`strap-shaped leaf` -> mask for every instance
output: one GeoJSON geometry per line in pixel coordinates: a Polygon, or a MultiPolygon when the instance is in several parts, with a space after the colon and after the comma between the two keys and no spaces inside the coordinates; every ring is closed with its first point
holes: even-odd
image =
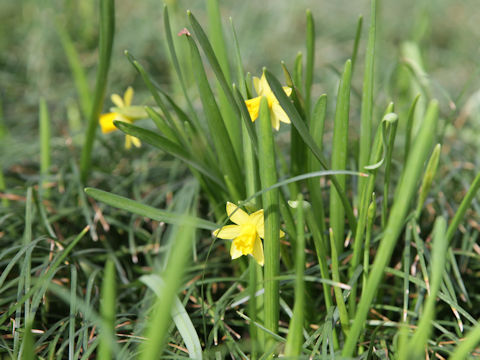
{"type": "MultiPolygon", "coordinates": [[[[238,136],[241,128],[239,121],[240,113],[232,89],[230,72],[226,55],[221,55],[226,51],[222,34],[218,34],[218,28],[221,27],[218,10],[218,4],[213,4],[217,1],[210,1],[208,6],[209,10],[210,27],[212,44],[206,34],[192,13],[188,11],[187,14],[199,44],[207,58],[210,65],[215,74],[221,89],[218,93],[218,99],[219,109],[222,115],[223,121],[230,137],[233,151],[241,163],[243,156],[241,136],[238,136]]],[[[237,181],[231,177],[232,182],[237,181]]],[[[239,183],[235,185],[239,188],[239,183]]],[[[202,98],[206,95],[201,94],[202,98]]],[[[194,70],[196,76],[198,73],[194,70]]]]}
{"type": "Polygon", "coordinates": [[[392,207],[388,221],[384,231],[384,235],[381,241],[364,291],[361,296],[357,311],[350,331],[346,338],[343,350],[342,355],[346,357],[351,357],[354,352],[374,297],[377,291],[384,274],[385,268],[390,260],[402,228],[413,197],[415,193],[420,176],[436,134],[431,130],[436,128],[438,121],[438,102],[434,99],[430,103],[426,114],[403,172],[395,193],[395,202],[392,207]]]}
{"type": "MultiPolygon", "coordinates": [[[[363,169],[367,165],[371,148],[372,119],[373,109],[374,70],[375,60],[376,25],[376,0],[371,0],[371,16],[368,41],[367,49],[365,57],[365,64],[363,84],[361,110],[360,138],[359,139],[359,169],[363,169]]],[[[361,194],[364,186],[366,186],[367,181],[364,179],[359,179],[359,194],[361,194]]]]}
{"type": "Polygon", "coordinates": [[[114,121],[115,126],[120,130],[125,133],[132,136],[137,137],[141,140],[166,152],[184,161],[191,166],[223,188],[224,188],[223,180],[222,182],[217,174],[213,174],[211,170],[208,169],[203,165],[198,162],[182,147],[163,136],[149,130],[144,129],[128,123],[120,121],[114,121]]]}
{"type": "Polygon", "coordinates": [[[155,101],[157,105],[161,110],[164,115],[166,120],[170,127],[174,130],[179,130],[176,125],[176,124],[164,102],[161,98],[157,91],[153,78],[148,74],[140,63],[127,51],[124,52],[130,62],[135,68],[141,76],[147,86],[155,101]]]}
{"type": "Polygon", "coordinates": [[[166,223],[184,225],[191,225],[202,229],[213,230],[219,227],[216,224],[212,222],[192,216],[188,216],[155,208],[138,202],[124,197],[101,190],[93,188],[85,188],[85,193],[97,200],[105,203],[111,206],[128,211],[132,213],[158,221],[162,221],[166,223]]]}
{"type": "Polygon", "coordinates": [[[239,162],[233,149],[233,144],[226,127],[208,80],[198,48],[195,42],[191,37],[187,35],[188,42],[191,50],[192,65],[203,108],[210,132],[219,161],[220,166],[224,174],[228,175],[240,193],[244,193],[242,178],[242,173],[239,162]]]}
{"type": "Polygon", "coordinates": [[[103,104],[104,100],[111,55],[114,35],[115,21],[115,0],[103,0],[99,2],[100,8],[99,56],[99,62],[96,81],[94,94],[88,119],[87,127],[85,135],[84,145],[82,149],[80,166],[81,172],[81,181],[86,184],[90,171],[91,165],[91,154],[92,153],[96,130],[98,126],[98,120],[103,104]]]}
{"type": "Polygon", "coordinates": [[[251,141],[256,152],[257,150],[258,152],[258,142],[255,130],[252,123],[250,115],[246,106],[245,101],[240,92],[238,88],[234,85],[235,94],[237,99],[239,108],[240,108],[245,125],[251,141]]]}
{"type": "MultiPolygon", "coordinates": [[[[315,52],[315,26],[313,16],[311,10],[307,10],[306,15],[307,24],[306,35],[306,57],[305,80],[305,112],[307,116],[308,121],[310,120],[311,112],[311,92],[314,74],[315,52]]],[[[301,87],[301,84],[297,84],[297,86],[301,87]]]]}
{"type": "MultiPolygon", "coordinates": [[[[173,301],[171,314],[174,322],[189,352],[189,356],[191,359],[202,360],[202,350],[197,332],[185,308],[179,298],[176,295],[173,301]]],[[[144,275],[139,279],[150,288],[159,298],[165,291],[165,284],[162,278],[158,275],[154,274],[144,275]]]]}
{"type": "Polygon", "coordinates": [[[188,93],[187,88],[185,81],[175,49],[174,43],[172,35],[169,16],[168,9],[167,5],[165,3],[164,10],[164,26],[165,36],[173,65],[174,68],[180,82],[181,87],[188,106],[193,120],[197,126],[200,125],[188,93]]]}
{"type": "Polygon", "coordinates": [[[238,113],[238,109],[231,87],[228,83],[222,70],[219,62],[216,56],[212,46],[208,38],[203,29],[196,19],[194,15],[188,10],[187,14],[197,39],[205,54],[220,84],[230,104],[234,110],[238,113]]]}
{"type": "MultiPolygon", "coordinates": [[[[298,113],[295,107],[291,102],[289,98],[285,93],[278,79],[269,71],[265,69],[265,75],[272,91],[273,91],[281,106],[287,114],[295,127],[306,144],[320,163],[324,169],[328,170],[327,162],[322,154],[320,149],[311,136],[304,122],[298,113]]],[[[344,191],[341,188],[335,176],[331,176],[330,179],[333,185],[337,190],[349,221],[352,231],[355,231],[356,225],[356,220],[349,202],[344,191]]]]}
{"type": "MultiPolygon", "coordinates": [[[[351,61],[347,59],[338,89],[336,104],[331,155],[331,168],[335,170],[345,169],[347,165],[348,151],[348,140],[349,120],[350,100],[351,78],[351,61]]],[[[337,248],[338,253],[342,252],[344,241],[345,216],[344,211],[340,205],[341,200],[337,189],[331,189],[330,196],[330,223],[337,248]]],[[[346,176],[340,175],[336,177],[342,190],[345,191],[346,187],[346,176]]]]}

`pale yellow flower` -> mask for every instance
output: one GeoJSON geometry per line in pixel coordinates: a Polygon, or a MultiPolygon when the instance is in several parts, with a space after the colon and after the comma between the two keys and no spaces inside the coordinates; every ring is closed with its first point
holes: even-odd
{"type": "MultiPolygon", "coordinates": [[[[114,121],[121,121],[131,123],[146,116],[144,109],[138,110],[137,107],[130,106],[133,98],[134,92],[132,87],[128,87],[124,94],[123,98],[117,94],[111,94],[111,101],[116,107],[110,109],[112,112],[100,115],[99,121],[101,129],[104,134],[117,130],[114,124],[114,121]]],[[[125,148],[130,149],[132,144],[138,147],[142,146],[139,139],[130,135],[126,135],[125,142],[125,148]]]]}
{"type": "MultiPolygon", "coordinates": [[[[258,118],[260,103],[263,96],[267,98],[271,121],[273,129],[279,130],[280,122],[290,123],[290,119],[279,103],[279,102],[270,88],[270,87],[263,73],[261,78],[255,77],[253,79],[253,83],[258,96],[254,98],[245,101],[247,107],[251,118],[252,122],[258,118]]],[[[289,97],[293,89],[289,87],[283,87],[283,89],[289,97]]]]}
{"type": "MultiPolygon", "coordinates": [[[[237,225],[227,225],[214,231],[214,236],[223,239],[233,239],[230,251],[232,259],[236,259],[243,255],[252,255],[260,266],[264,266],[264,255],[262,241],[264,237],[264,213],[263,209],[255,212],[250,215],[232,203],[227,202],[226,211],[229,218],[237,225]]],[[[280,231],[280,238],[285,235],[283,231],[280,231]]]]}

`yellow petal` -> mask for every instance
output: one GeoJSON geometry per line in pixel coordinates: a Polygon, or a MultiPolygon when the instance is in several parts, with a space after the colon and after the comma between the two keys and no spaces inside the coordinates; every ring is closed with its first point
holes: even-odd
{"type": "Polygon", "coordinates": [[[231,221],[238,225],[243,225],[241,224],[249,223],[249,216],[246,212],[241,209],[236,205],[230,202],[227,202],[226,207],[226,211],[231,221]]]}
{"type": "Polygon", "coordinates": [[[124,103],[123,99],[117,94],[112,94],[111,97],[111,101],[118,107],[124,107],[125,104],[124,103]]]}
{"type": "Polygon", "coordinates": [[[131,104],[134,93],[134,91],[132,87],[130,85],[126,90],[124,94],[124,106],[130,106],[131,104]]]}
{"type": "Polygon", "coordinates": [[[285,235],[285,231],[284,233],[281,229],[280,232],[280,238],[283,238],[285,235]]]}
{"type": "Polygon", "coordinates": [[[262,209],[255,212],[250,215],[250,221],[255,224],[258,235],[262,238],[264,238],[264,213],[263,209],[262,209]]]}
{"type": "Polygon", "coordinates": [[[131,141],[132,137],[133,136],[127,135],[125,137],[125,149],[129,150],[131,148],[132,140],[131,141]]]}
{"type": "Polygon", "coordinates": [[[255,241],[254,248],[252,254],[255,259],[259,265],[263,266],[264,264],[264,255],[262,242],[259,236],[257,236],[255,241]]]}
{"type": "Polygon", "coordinates": [[[236,259],[242,256],[243,255],[241,250],[240,250],[236,247],[235,242],[232,242],[230,252],[232,259],[236,259]]]}
{"type": "Polygon", "coordinates": [[[267,81],[264,73],[263,73],[259,83],[259,88],[261,92],[257,95],[262,95],[267,96],[271,94],[272,94],[272,92],[269,85],[267,81]]]}
{"type": "Polygon", "coordinates": [[[292,91],[292,88],[285,86],[284,85],[283,89],[287,96],[290,96],[292,91]]]}
{"type": "Polygon", "coordinates": [[[249,112],[252,122],[256,120],[258,118],[259,110],[260,106],[261,96],[259,96],[245,101],[245,103],[249,112]]]}
{"type": "Polygon", "coordinates": [[[240,228],[242,228],[238,225],[227,225],[223,227],[218,229],[213,232],[213,235],[221,239],[233,239],[240,235],[240,228]]]}
{"type": "Polygon", "coordinates": [[[99,122],[101,127],[102,133],[108,133],[117,130],[113,122],[115,120],[119,117],[117,113],[111,113],[113,112],[109,113],[103,114],[100,117],[99,122]]]}
{"type": "Polygon", "coordinates": [[[262,90],[261,83],[259,78],[257,77],[253,77],[253,84],[256,92],[260,97],[262,90]]]}
{"type": "Polygon", "coordinates": [[[272,110],[270,112],[271,123],[273,128],[278,131],[280,127],[280,122],[278,118],[272,107],[272,110]]]}
{"type": "Polygon", "coordinates": [[[278,102],[277,102],[272,105],[272,110],[278,120],[285,123],[290,123],[290,120],[288,116],[278,102]]]}
{"type": "Polygon", "coordinates": [[[136,137],[131,136],[131,140],[134,146],[138,148],[141,147],[141,141],[136,137]]]}

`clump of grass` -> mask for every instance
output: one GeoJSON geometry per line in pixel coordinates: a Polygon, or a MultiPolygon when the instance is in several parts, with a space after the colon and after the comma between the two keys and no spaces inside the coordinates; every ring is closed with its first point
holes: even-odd
{"type": "MultiPolygon", "coordinates": [[[[273,69],[262,69],[261,80],[250,75],[260,69],[245,69],[233,20],[228,31],[223,29],[218,1],[208,1],[209,34],[191,11],[187,12],[188,26],[175,37],[168,5],[163,10],[166,45],[181,95],[170,93],[132,53],[124,53],[151,93],[151,104],[141,109],[153,123],[134,124],[129,119],[139,106],[118,106],[115,127],[140,141],[148,148],[125,155],[106,140],[98,148],[108,148],[103,175],[91,163],[99,117],[104,99],[113,38],[114,1],[100,1],[100,62],[95,91],[90,99],[71,39],[58,29],[76,81],[83,115],[88,117],[79,169],[75,160],[55,172],[53,168],[50,119],[45,101],[40,101],[41,174],[23,194],[3,199],[0,216],[1,236],[10,242],[0,253],[1,328],[1,352],[13,358],[118,358],[241,358],[262,359],[281,355],[289,358],[368,357],[372,356],[462,358],[475,354],[478,341],[476,278],[478,263],[475,223],[459,231],[470,209],[476,210],[475,198],[480,184],[480,174],[470,184],[463,182],[463,200],[453,209],[448,196],[455,196],[455,187],[439,180],[453,171],[450,157],[441,151],[447,123],[454,116],[435,98],[416,43],[405,45],[395,76],[399,86],[409,89],[387,100],[375,77],[378,55],[377,0],[372,0],[364,67],[359,60],[363,19],[359,17],[352,55],[338,74],[338,88],[317,96],[313,90],[318,78],[316,31],[313,11],[306,11],[305,57],[298,55],[294,64],[278,63],[286,80],[280,80],[273,69]],[[126,157],[131,174],[108,168],[108,162],[122,163],[126,157]],[[362,93],[358,93],[355,74],[363,71],[362,93]],[[229,201],[240,206],[234,211],[222,211],[229,201]],[[223,241],[222,231],[230,232],[232,241],[223,241]],[[48,188],[52,180],[62,192],[48,188]],[[329,142],[325,135],[331,128],[334,134],[329,142]],[[395,104],[408,104],[407,111],[395,104]],[[20,198],[26,206],[15,205],[20,198]]],[[[0,192],[7,188],[0,176],[0,192]]]]}

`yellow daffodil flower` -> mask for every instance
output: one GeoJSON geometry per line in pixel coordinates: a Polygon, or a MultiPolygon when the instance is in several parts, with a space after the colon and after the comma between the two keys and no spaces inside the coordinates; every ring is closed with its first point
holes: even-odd
{"type": "MultiPolygon", "coordinates": [[[[117,94],[111,94],[111,101],[116,107],[111,108],[109,113],[103,114],[100,116],[99,121],[101,129],[104,134],[117,130],[114,124],[114,120],[132,123],[138,119],[146,117],[146,112],[138,107],[130,106],[133,98],[134,92],[132,87],[128,87],[124,94],[123,98],[117,94]]],[[[126,135],[125,142],[125,148],[130,149],[132,144],[138,147],[142,145],[139,139],[130,135],[126,135]]]]}
{"type": "MultiPolygon", "coordinates": [[[[264,255],[262,241],[264,237],[264,213],[263,209],[255,212],[249,215],[233,203],[227,202],[226,211],[229,218],[237,225],[227,225],[214,231],[214,236],[223,239],[234,239],[230,251],[232,259],[236,259],[243,255],[252,255],[260,266],[264,266],[264,255]]],[[[283,231],[280,231],[280,238],[285,235],[283,231]]]]}
{"type": "MultiPolygon", "coordinates": [[[[258,118],[260,103],[263,96],[267,97],[268,105],[270,112],[270,116],[273,129],[279,130],[280,125],[280,121],[286,123],[290,123],[290,119],[286,113],[280,105],[279,102],[272,91],[266,79],[264,73],[261,78],[253,77],[253,83],[258,96],[254,98],[245,101],[247,107],[251,118],[252,122],[258,118]]],[[[283,89],[288,96],[290,96],[292,89],[289,87],[283,87],[283,89]]]]}

